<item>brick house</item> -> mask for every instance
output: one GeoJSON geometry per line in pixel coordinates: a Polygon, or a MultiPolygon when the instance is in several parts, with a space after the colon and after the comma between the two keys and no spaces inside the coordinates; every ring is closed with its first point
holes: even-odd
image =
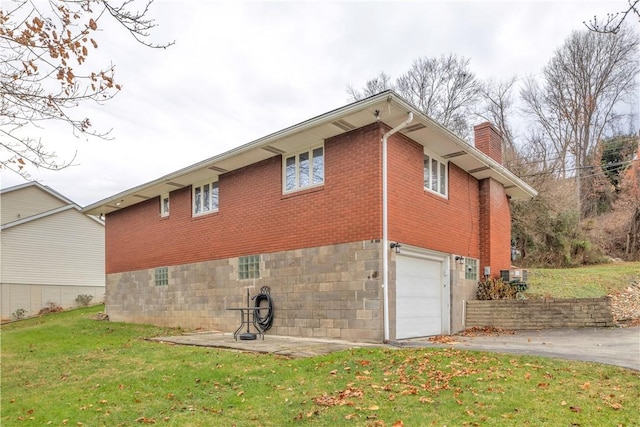
{"type": "Polygon", "coordinates": [[[510,199],[532,198],[537,192],[501,165],[502,147],[500,135],[488,122],[475,127],[476,148],[468,144],[420,112],[390,90],[311,119],[95,203],[83,209],[84,213],[106,216],[106,308],[111,320],[232,331],[238,326],[237,313],[225,309],[245,305],[247,287],[255,295],[262,286],[268,286],[276,309],[271,334],[378,342],[459,331],[464,327],[464,301],[474,298],[476,283],[486,273],[493,277],[510,266],[510,199]]]}

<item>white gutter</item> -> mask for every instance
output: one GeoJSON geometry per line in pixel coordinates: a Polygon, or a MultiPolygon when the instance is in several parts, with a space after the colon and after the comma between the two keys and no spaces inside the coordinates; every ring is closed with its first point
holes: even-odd
{"type": "Polygon", "coordinates": [[[388,173],[387,138],[404,128],[413,121],[413,113],[409,111],[407,120],[385,133],[382,138],[382,224],[383,228],[382,233],[383,269],[382,275],[383,279],[383,293],[384,341],[387,342],[390,336],[389,331],[389,273],[388,275],[389,255],[388,228],[388,173]]]}

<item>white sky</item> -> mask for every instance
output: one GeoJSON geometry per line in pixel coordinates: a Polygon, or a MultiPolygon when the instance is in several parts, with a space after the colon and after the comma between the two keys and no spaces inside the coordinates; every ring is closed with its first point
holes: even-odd
{"type": "MultiPolygon", "coordinates": [[[[571,31],[584,28],[583,21],[624,9],[627,1],[516,1],[310,2],[221,2],[156,0],[151,10],[159,25],[153,30],[151,40],[159,43],[175,40],[175,45],[163,51],[140,46],[120,28],[103,30],[99,49],[90,53],[91,60],[116,64],[116,79],[124,89],[104,106],[85,111],[97,131],[112,129],[111,140],[77,138],[69,131],[58,127],[45,129],[44,144],[68,161],[77,150],[74,166],[58,172],[30,170],[32,177],[84,206],[349,103],[345,88],[350,84],[359,87],[382,70],[395,79],[418,57],[452,53],[471,58],[471,68],[480,79],[538,74],[571,31]]],[[[1,170],[2,189],[25,182],[20,176],[1,170]]]]}

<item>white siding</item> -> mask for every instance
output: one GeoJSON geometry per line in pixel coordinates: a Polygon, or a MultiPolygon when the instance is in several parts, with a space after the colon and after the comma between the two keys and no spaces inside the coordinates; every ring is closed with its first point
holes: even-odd
{"type": "Polygon", "coordinates": [[[64,206],[68,204],[38,187],[34,185],[3,193],[0,198],[0,218],[1,224],[4,224],[45,212],[64,206]]]}
{"type": "Polygon", "coordinates": [[[0,283],[73,286],[104,286],[105,281],[104,265],[105,261],[104,238],[104,227],[75,209],[71,209],[3,230],[0,238],[2,251],[0,257],[0,283]]]}

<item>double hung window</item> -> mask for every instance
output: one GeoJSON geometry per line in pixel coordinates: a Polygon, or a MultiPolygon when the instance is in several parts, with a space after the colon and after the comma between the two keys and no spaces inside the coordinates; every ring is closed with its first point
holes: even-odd
{"type": "Polygon", "coordinates": [[[448,164],[429,154],[424,154],[424,188],[430,191],[445,197],[448,197],[448,164]]]}
{"type": "Polygon", "coordinates": [[[219,211],[219,185],[218,181],[211,181],[196,186],[194,185],[192,190],[193,216],[197,216],[219,211]]]}
{"type": "Polygon", "coordinates": [[[309,149],[294,155],[287,155],[283,157],[284,179],[284,192],[290,192],[324,184],[324,146],[309,149]]]}

